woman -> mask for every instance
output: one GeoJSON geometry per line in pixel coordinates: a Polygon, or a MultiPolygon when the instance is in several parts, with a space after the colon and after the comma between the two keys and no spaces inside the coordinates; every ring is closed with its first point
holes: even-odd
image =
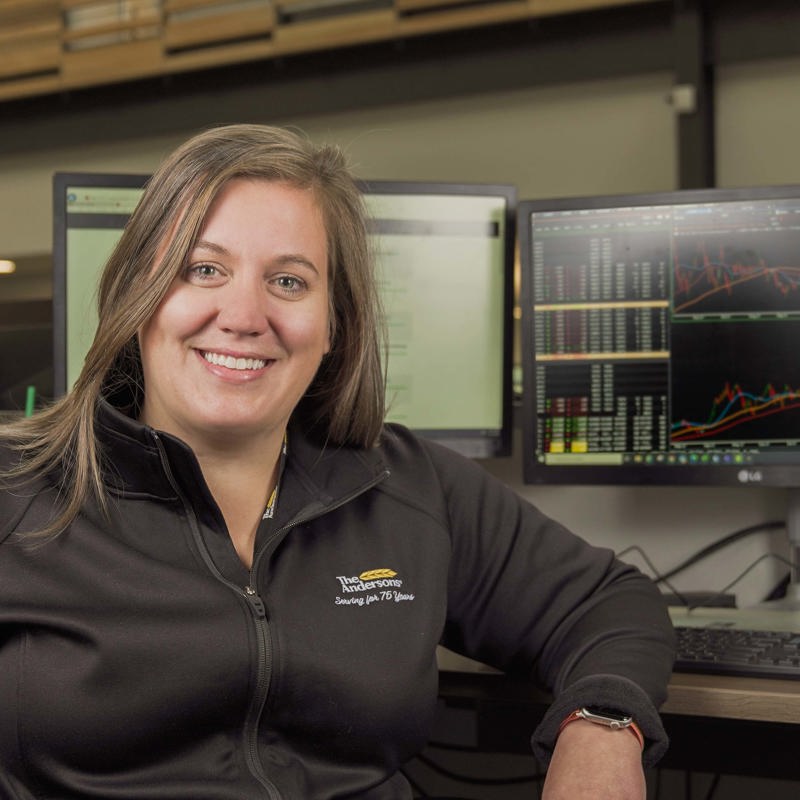
{"type": "Polygon", "coordinates": [[[98,333],[73,391],[46,411],[3,428],[0,438],[0,708],[0,793],[4,798],[133,798],[165,800],[411,798],[399,768],[424,746],[436,704],[438,643],[506,670],[525,674],[554,693],[554,702],[533,737],[537,756],[550,763],[545,797],[643,797],[642,765],[656,761],[666,745],[657,712],[671,668],[671,626],[650,581],[554,524],[472,463],[394,426],[384,426],[378,314],[360,194],[339,152],[271,127],[240,125],[209,130],[180,147],[155,174],[100,280],[98,333]],[[573,714],[587,704],[630,714],[636,724],[618,731],[573,714]]]}

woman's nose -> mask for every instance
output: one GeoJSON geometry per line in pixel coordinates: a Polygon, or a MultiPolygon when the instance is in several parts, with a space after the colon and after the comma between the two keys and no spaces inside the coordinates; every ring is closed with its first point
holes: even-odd
{"type": "Polygon", "coordinates": [[[250,282],[238,282],[234,280],[220,296],[220,305],[217,317],[217,323],[221,329],[239,335],[259,335],[265,332],[269,327],[269,308],[268,295],[262,283],[257,286],[250,282]]]}

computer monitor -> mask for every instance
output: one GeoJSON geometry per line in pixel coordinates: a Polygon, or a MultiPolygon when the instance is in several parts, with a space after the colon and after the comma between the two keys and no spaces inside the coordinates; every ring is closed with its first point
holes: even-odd
{"type": "Polygon", "coordinates": [[[471,457],[481,458],[508,455],[511,449],[511,389],[513,313],[513,266],[515,235],[516,190],[508,185],[369,181],[362,186],[370,218],[379,281],[388,330],[389,348],[387,367],[387,420],[400,422],[471,457]]]}
{"type": "Polygon", "coordinates": [[[800,186],[726,189],[520,202],[519,207],[523,375],[522,417],[524,481],[534,484],[791,486],[788,528],[796,548],[800,543],[800,390],[800,186]]]}
{"type": "Polygon", "coordinates": [[[101,271],[121,235],[127,221],[139,200],[149,175],[71,172],[57,172],[53,178],[53,358],[55,396],[63,395],[77,378],[97,327],[96,288],[101,271]]]}
{"type": "MultiPolygon", "coordinates": [[[[361,185],[371,220],[371,236],[389,333],[387,420],[397,421],[470,457],[481,458],[509,455],[511,447],[511,391],[513,284],[516,190],[506,185],[370,181],[361,185]]],[[[62,395],[75,381],[96,328],[95,289],[99,274],[150,176],[88,173],[57,173],[54,178],[54,389],[62,395]]]]}

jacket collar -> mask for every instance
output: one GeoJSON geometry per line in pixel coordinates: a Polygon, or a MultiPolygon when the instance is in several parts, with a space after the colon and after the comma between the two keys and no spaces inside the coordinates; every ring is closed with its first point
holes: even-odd
{"type": "MultiPolygon", "coordinates": [[[[134,498],[175,501],[180,493],[195,506],[216,507],[204,480],[200,466],[191,448],[177,437],[153,429],[131,418],[102,397],[98,404],[96,431],[102,454],[104,479],[111,494],[134,498]]],[[[379,448],[365,449],[329,445],[322,447],[309,438],[299,426],[293,425],[289,429],[287,462],[275,522],[283,524],[316,508],[322,511],[366,490],[388,474],[379,448]]]]}

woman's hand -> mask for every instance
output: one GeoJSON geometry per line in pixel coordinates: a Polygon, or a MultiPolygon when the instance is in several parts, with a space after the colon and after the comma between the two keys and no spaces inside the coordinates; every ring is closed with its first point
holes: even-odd
{"type": "Polygon", "coordinates": [[[565,727],[558,737],[545,782],[542,800],[603,800],[608,797],[617,800],[646,800],[646,787],[639,743],[635,735],[626,730],[614,730],[583,720],[576,720],[565,727]]]}

